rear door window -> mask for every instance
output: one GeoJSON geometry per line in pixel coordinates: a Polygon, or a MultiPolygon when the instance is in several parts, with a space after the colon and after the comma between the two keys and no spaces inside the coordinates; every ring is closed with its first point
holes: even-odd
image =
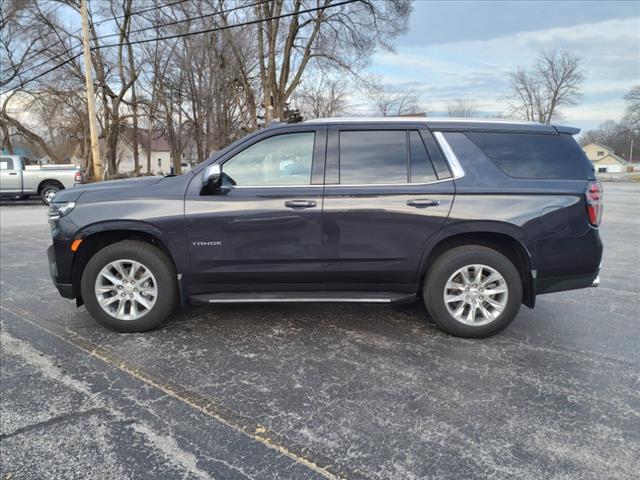
{"type": "Polygon", "coordinates": [[[427,183],[437,180],[434,169],[424,144],[418,131],[409,131],[410,165],[410,183],[427,183]]]}
{"type": "Polygon", "coordinates": [[[406,131],[402,130],[356,130],[352,131],[339,131],[340,184],[400,184],[408,182],[408,161],[406,131]]]}
{"type": "Polygon", "coordinates": [[[488,132],[467,132],[466,136],[477,146],[507,175],[518,178],[535,179],[585,179],[585,174],[584,168],[569,147],[562,135],[488,132]]]}

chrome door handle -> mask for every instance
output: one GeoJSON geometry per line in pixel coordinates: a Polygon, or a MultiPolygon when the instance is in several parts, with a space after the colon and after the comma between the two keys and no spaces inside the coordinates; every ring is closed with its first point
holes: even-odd
{"type": "Polygon", "coordinates": [[[317,202],[312,200],[288,200],[284,202],[284,203],[287,208],[301,209],[308,208],[316,207],[317,206],[317,202]]]}
{"type": "Polygon", "coordinates": [[[436,206],[440,205],[440,202],[435,200],[421,199],[418,199],[414,200],[409,200],[405,203],[409,206],[415,207],[418,208],[424,208],[436,206]]]}

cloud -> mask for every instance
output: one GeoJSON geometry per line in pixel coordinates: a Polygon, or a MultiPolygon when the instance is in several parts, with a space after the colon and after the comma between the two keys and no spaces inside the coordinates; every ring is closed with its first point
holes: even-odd
{"type": "Polygon", "coordinates": [[[613,19],[571,26],[515,33],[484,40],[472,40],[421,46],[409,46],[399,47],[396,54],[385,52],[374,56],[371,69],[381,74],[390,88],[403,89],[412,88],[421,93],[425,102],[434,110],[443,110],[447,101],[456,98],[471,98],[494,111],[506,111],[509,84],[508,73],[518,67],[530,67],[540,49],[563,48],[581,56],[586,74],[583,102],[578,106],[564,109],[565,121],[620,119],[625,109],[621,96],[640,80],[640,17],[613,19]]]}

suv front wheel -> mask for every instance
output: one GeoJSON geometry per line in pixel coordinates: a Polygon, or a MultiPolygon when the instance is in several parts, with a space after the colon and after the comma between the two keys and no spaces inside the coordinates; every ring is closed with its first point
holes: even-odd
{"type": "Polygon", "coordinates": [[[519,272],[511,261],[498,251],[479,245],[466,245],[451,249],[440,256],[430,268],[424,283],[423,298],[427,309],[437,325],[446,332],[461,337],[478,338],[490,336],[504,329],[513,321],[519,310],[522,299],[522,282],[519,272]]]}
{"type": "Polygon", "coordinates": [[[119,332],[143,332],[159,326],[174,309],[177,299],[177,290],[175,270],[171,261],[161,250],[150,244],[138,241],[124,240],[108,246],[97,252],[89,261],[84,270],[81,281],[81,293],[88,312],[103,326],[119,332]]]}

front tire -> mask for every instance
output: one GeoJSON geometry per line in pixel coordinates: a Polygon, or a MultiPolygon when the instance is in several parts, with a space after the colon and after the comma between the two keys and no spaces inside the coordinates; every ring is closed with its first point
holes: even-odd
{"type": "Polygon", "coordinates": [[[97,252],[89,261],[84,270],[81,281],[81,295],[88,311],[98,323],[112,330],[120,332],[143,332],[156,328],[168,318],[177,303],[177,289],[175,269],[170,259],[158,248],[145,242],[125,240],[108,246],[97,252]]]}
{"type": "Polygon", "coordinates": [[[444,331],[456,336],[470,338],[481,338],[493,335],[503,330],[515,319],[522,301],[522,282],[519,272],[511,261],[498,251],[479,245],[467,245],[454,248],[441,255],[430,268],[424,283],[423,296],[425,306],[437,325],[444,331]]]}

